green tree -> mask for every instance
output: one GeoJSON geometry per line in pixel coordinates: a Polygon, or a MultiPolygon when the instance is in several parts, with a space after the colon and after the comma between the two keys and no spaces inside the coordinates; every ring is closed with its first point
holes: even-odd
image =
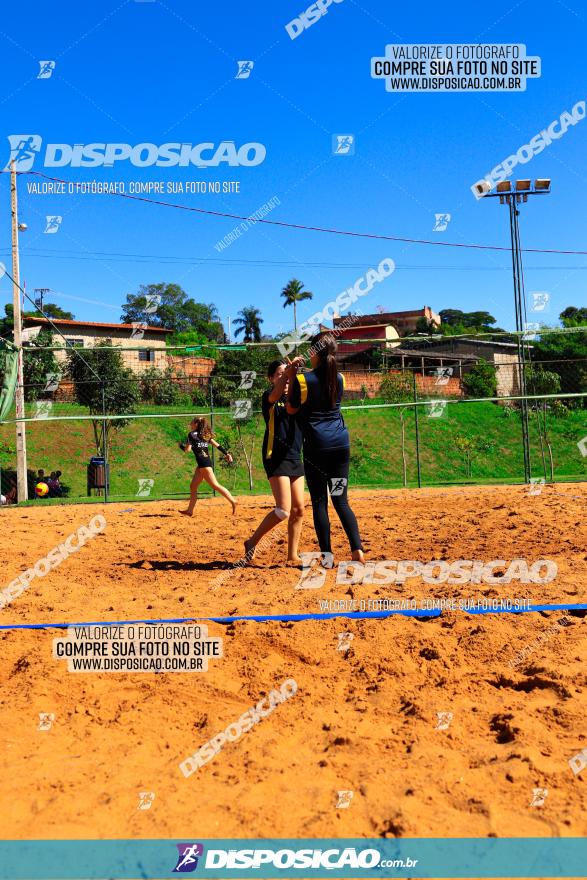
{"type": "Polygon", "coordinates": [[[284,299],[283,308],[293,305],[294,312],[294,333],[297,329],[297,303],[306,300],[312,299],[314,294],[309,291],[305,290],[302,282],[294,278],[290,280],[286,286],[282,290],[281,295],[284,299]]]}
{"type": "MultiPolygon", "coordinates": [[[[413,400],[413,381],[411,375],[404,373],[398,373],[390,372],[383,379],[380,386],[380,394],[383,400],[387,403],[406,403],[413,400]]],[[[405,419],[407,407],[399,407],[402,461],[403,486],[407,487],[407,464],[405,438],[405,419]]]]}
{"type": "Polygon", "coordinates": [[[74,320],[74,314],[68,311],[64,310],[56,304],[52,303],[47,303],[43,305],[43,313],[39,310],[24,312],[25,317],[42,317],[47,316],[54,319],[70,320],[74,320]]]}
{"type": "Polygon", "coordinates": [[[471,370],[463,374],[462,383],[467,396],[474,398],[496,397],[497,389],[497,376],[495,366],[482,358],[472,367],[471,370]]]}
{"type": "Polygon", "coordinates": [[[260,310],[252,306],[242,308],[239,312],[234,324],[235,330],[235,338],[244,333],[243,341],[246,343],[261,341],[261,325],[263,321],[260,310]]]}
{"type": "Polygon", "coordinates": [[[13,311],[13,307],[12,302],[4,305],[5,314],[3,318],[0,318],[0,336],[6,338],[10,338],[12,342],[12,337],[14,324],[13,311]]]}
{"type": "Polygon", "coordinates": [[[73,382],[76,400],[79,404],[88,408],[91,414],[97,416],[92,422],[97,453],[104,456],[110,449],[114,433],[120,430],[128,424],[129,420],[124,418],[102,421],[101,415],[135,414],[140,398],[139,384],[132,370],[124,366],[122,352],[113,346],[109,338],[89,349],[84,349],[82,354],[73,349],[68,352],[67,373],[73,382]]]}
{"type": "Polygon", "coordinates": [[[587,308],[583,307],[579,308],[573,306],[569,306],[560,313],[559,317],[564,327],[572,327],[587,325],[587,308]]]}
{"type": "Polygon", "coordinates": [[[537,395],[547,395],[560,393],[561,388],[561,380],[559,374],[553,371],[547,370],[540,365],[530,364],[526,366],[526,386],[528,394],[537,395]]]}
{"type": "Polygon", "coordinates": [[[23,350],[23,379],[25,400],[32,401],[47,396],[46,389],[49,374],[60,374],[60,368],[53,351],[40,351],[40,347],[53,347],[53,335],[50,330],[43,328],[39,333],[23,350]]]}
{"type": "MultiPolygon", "coordinates": [[[[585,330],[579,329],[555,332],[543,332],[538,340],[532,342],[532,358],[535,363],[544,362],[545,368],[549,371],[556,372],[560,378],[560,389],[562,393],[573,393],[578,394],[587,392],[587,326],[585,330]]],[[[584,398],[574,405],[587,405],[587,400],[584,398]]]]}
{"type": "Polygon", "coordinates": [[[126,303],[122,307],[121,321],[125,323],[143,322],[153,326],[169,329],[177,333],[193,330],[200,332],[207,340],[222,341],[223,329],[215,305],[198,303],[188,296],[180,285],[171,283],[159,283],[157,284],[141,285],[137,294],[128,294],[126,303]]]}
{"type": "Polygon", "coordinates": [[[473,459],[479,451],[478,446],[475,440],[469,436],[457,434],[454,438],[454,445],[460,453],[465,463],[466,475],[469,479],[472,475],[472,463],[473,459]]]}

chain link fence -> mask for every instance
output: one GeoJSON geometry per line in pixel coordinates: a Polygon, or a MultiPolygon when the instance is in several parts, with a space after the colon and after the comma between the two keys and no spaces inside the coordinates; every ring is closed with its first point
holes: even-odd
{"type": "MultiPolygon", "coordinates": [[[[351,487],[367,489],[465,484],[532,482],[529,490],[538,492],[543,482],[586,480],[587,476],[587,358],[531,360],[522,364],[514,351],[493,351],[488,359],[462,350],[431,354],[427,349],[402,347],[401,351],[383,349],[376,363],[355,358],[341,359],[340,369],[345,377],[344,417],[351,435],[351,487]],[[530,472],[526,473],[524,461],[524,426],[527,436],[530,472]]],[[[137,501],[143,499],[186,497],[194,461],[180,450],[193,415],[206,415],[217,439],[235,457],[232,465],[216,455],[215,466],[219,481],[238,494],[266,493],[269,489],[260,457],[265,425],[260,410],[261,395],[268,386],[265,367],[277,354],[275,349],[258,350],[252,368],[228,372],[226,364],[193,354],[169,355],[165,350],[156,362],[135,358],[135,349],[120,349],[124,378],[89,357],[90,349],[82,350],[95,373],[66,369],[75,356],[45,359],[32,371],[26,362],[40,353],[25,348],[25,409],[30,499],[34,499],[37,482],[49,483],[50,493],[34,503],[50,503],[52,499],[137,501]]],[[[14,410],[0,427],[0,461],[2,494],[10,498],[15,482],[14,410]]],[[[231,364],[240,354],[231,351],[231,364]]]]}

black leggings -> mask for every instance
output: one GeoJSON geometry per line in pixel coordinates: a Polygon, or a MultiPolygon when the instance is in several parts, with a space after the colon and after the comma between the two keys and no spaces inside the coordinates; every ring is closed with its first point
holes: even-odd
{"type": "Polygon", "coordinates": [[[304,464],[306,479],[312,502],[314,525],[321,552],[331,552],[330,527],[328,512],[328,500],[329,488],[333,505],[349,541],[351,551],[362,549],[361,540],[356,518],[349,504],[347,495],[350,454],[350,448],[340,448],[318,451],[304,451],[304,464]]]}

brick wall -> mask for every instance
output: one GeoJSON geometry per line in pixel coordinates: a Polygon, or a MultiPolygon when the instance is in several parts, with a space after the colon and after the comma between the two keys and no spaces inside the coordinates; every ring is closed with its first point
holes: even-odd
{"type": "MultiPolygon", "coordinates": [[[[361,396],[362,386],[366,386],[368,399],[378,396],[381,383],[386,373],[355,371],[343,371],[345,379],[345,391],[350,397],[361,396]]],[[[445,385],[437,385],[437,376],[428,376],[416,373],[416,384],[418,393],[426,395],[436,395],[444,397],[462,397],[463,393],[459,378],[451,377],[445,385]]],[[[398,375],[402,371],[389,371],[398,375]]]]}

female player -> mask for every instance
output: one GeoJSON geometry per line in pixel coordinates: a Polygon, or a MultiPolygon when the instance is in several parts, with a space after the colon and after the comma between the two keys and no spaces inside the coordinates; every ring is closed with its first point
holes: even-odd
{"type": "Polygon", "coordinates": [[[302,434],[297,420],[286,412],[286,396],[290,379],[295,375],[295,364],[288,365],[285,360],[273,360],[268,367],[267,375],[272,387],[264,392],[262,399],[262,411],[266,426],[262,448],[263,462],[275,501],[275,508],[267,514],[251,537],[245,541],[245,560],[250,561],[261,538],[282,521],[288,520],[288,562],[301,562],[298,552],[304,509],[304,470],[301,460],[302,434]]]}
{"type": "Polygon", "coordinates": [[[187,510],[180,512],[184,515],[192,517],[197,500],[198,486],[204,480],[215,490],[230,502],[232,506],[232,514],[236,509],[236,502],[229,490],[219,484],[214,473],[208,449],[209,442],[224,455],[229,464],[233,461],[232,455],[226,450],[214,439],[209,423],[205,417],[195,417],[190,424],[191,430],[185,443],[180,443],[180,448],[186,453],[190,448],[194,453],[197,466],[190,485],[190,500],[187,510]]]}
{"type": "Polygon", "coordinates": [[[335,358],[336,344],[331,334],[319,334],[311,340],[310,355],[312,370],[305,373],[299,373],[291,380],[286,410],[292,415],[298,415],[303,435],[303,455],[306,479],[312,503],[315,530],[322,553],[331,553],[330,524],[328,513],[328,492],[349,541],[353,561],[364,561],[362,545],[356,518],[349,504],[347,495],[350,458],[350,439],[340,408],[344,387],[343,376],[338,373],[335,358]]]}

